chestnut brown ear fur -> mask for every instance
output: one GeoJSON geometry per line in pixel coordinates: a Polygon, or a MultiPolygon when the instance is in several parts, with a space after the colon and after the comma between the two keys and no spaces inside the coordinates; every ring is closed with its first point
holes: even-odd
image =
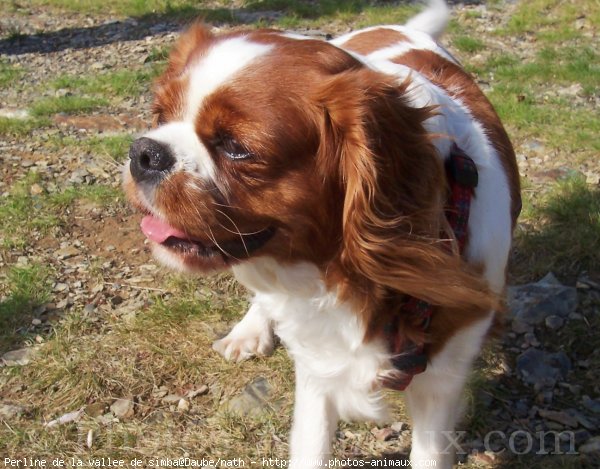
{"type": "MultiPolygon", "coordinates": [[[[484,281],[461,259],[444,215],[444,205],[447,194],[443,165],[423,125],[424,121],[435,113],[435,109],[410,107],[406,93],[409,82],[398,85],[385,76],[368,69],[343,71],[322,85],[319,98],[325,110],[325,139],[319,157],[322,165],[336,165],[341,189],[344,193],[342,231],[342,247],[334,267],[327,270],[332,284],[342,285],[341,296],[356,303],[369,330],[368,334],[375,333],[389,315],[397,314],[401,295],[410,295],[424,300],[435,306],[453,310],[488,311],[497,305],[484,281]]],[[[406,333],[410,335],[414,328],[406,327],[406,333]]],[[[324,170],[337,171],[332,167],[324,170]]]]}

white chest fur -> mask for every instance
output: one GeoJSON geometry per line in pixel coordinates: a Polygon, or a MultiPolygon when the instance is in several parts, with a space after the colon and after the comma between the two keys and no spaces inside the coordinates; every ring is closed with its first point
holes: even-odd
{"type": "Polygon", "coordinates": [[[382,341],[374,341],[367,344],[363,343],[365,329],[348,305],[338,301],[335,294],[327,291],[318,270],[314,265],[306,263],[283,267],[272,259],[262,258],[234,268],[234,274],[239,281],[256,294],[251,305],[272,322],[274,330],[280,338],[294,360],[296,366],[322,394],[326,396],[341,418],[346,419],[380,420],[385,417],[385,406],[376,390],[378,374],[389,367],[389,355],[382,341]]]}

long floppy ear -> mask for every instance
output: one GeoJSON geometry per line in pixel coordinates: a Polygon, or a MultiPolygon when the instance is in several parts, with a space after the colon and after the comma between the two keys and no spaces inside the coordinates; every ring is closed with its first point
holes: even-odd
{"type": "Polygon", "coordinates": [[[375,313],[373,304],[381,305],[392,294],[408,294],[438,306],[471,309],[475,308],[489,309],[496,305],[485,283],[470,271],[459,255],[444,216],[446,186],[443,165],[424,127],[424,121],[435,113],[435,108],[414,108],[409,103],[407,95],[408,82],[399,85],[383,75],[368,69],[355,69],[340,73],[322,85],[320,98],[326,114],[325,120],[328,148],[321,148],[326,152],[336,152],[336,158],[328,157],[325,164],[338,165],[337,173],[344,193],[342,231],[344,236],[338,262],[346,281],[342,288],[344,296],[360,301],[364,319],[368,324],[375,313]]]}

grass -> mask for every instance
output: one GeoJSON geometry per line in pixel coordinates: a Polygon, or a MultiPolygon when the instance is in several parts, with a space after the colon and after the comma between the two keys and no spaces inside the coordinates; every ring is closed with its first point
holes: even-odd
{"type": "Polygon", "coordinates": [[[531,0],[518,3],[518,7],[511,17],[506,27],[499,30],[498,34],[511,35],[532,34],[541,41],[557,43],[581,37],[581,32],[575,28],[576,20],[584,16],[591,25],[600,25],[600,6],[596,0],[583,0],[579,2],[555,0],[531,0]]]}
{"type": "Polygon", "coordinates": [[[105,205],[109,202],[122,197],[121,192],[111,187],[99,185],[87,186],[72,186],[55,193],[48,193],[43,190],[44,181],[39,173],[31,172],[15,183],[7,196],[0,198],[0,212],[1,240],[0,247],[7,249],[23,248],[31,241],[32,237],[47,235],[51,229],[65,225],[68,217],[66,209],[78,200],[97,202],[105,205]],[[36,184],[42,188],[42,192],[38,194],[32,194],[31,187],[36,184]]]}
{"type": "Polygon", "coordinates": [[[37,264],[23,266],[12,266],[8,271],[0,275],[0,294],[2,298],[0,302],[0,351],[7,351],[31,338],[31,321],[35,316],[34,311],[36,307],[46,302],[50,297],[50,288],[48,283],[49,269],[37,264]]]}
{"type": "Polygon", "coordinates": [[[573,176],[556,184],[542,198],[536,192],[526,191],[525,208],[521,222],[527,224],[527,229],[518,233],[516,244],[519,255],[512,269],[518,277],[520,273],[528,277],[539,278],[549,271],[557,273],[567,279],[571,279],[581,272],[600,272],[600,252],[592,247],[600,245],[600,190],[587,185],[583,177],[573,176]]]}
{"type": "Polygon", "coordinates": [[[524,61],[513,55],[505,53],[492,54],[483,66],[475,67],[474,71],[478,76],[491,77],[493,86],[488,95],[503,121],[507,125],[522,139],[538,138],[556,148],[578,154],[579,162],[588,158],[600,149],[600,118],[586,109],[582,101],[597,94],[600,90],[600,55],[589,46],[571,47],[561,47],[544,45],[531,61],[524,61]],[[579,99],[580,104],[574,104],[575,97],[579,99]]]}
{"type": "Polygon", "coordinates": [[[67,148],[85,154],[90,154],[97,158],[108,159],[117,163],[121,163],[127,158],[129,147],[133,140],[133,136],[129,134],[118,134],[120,135],[100,136],[93,136],[85,138],[78,138],[70,136],[56,135],[51,137],[48,141],[48,146],[53,150],[57,150],[67,148]]]}
{"type": "Polygon", "coordinates": [[[94,75],[85,76],[77,75],[62,75],[51,82],[51,87],[55,89],[66,89],[73,93],[81,93],[93,95],[106,99],[110,99],[114,97],[131,97],[138,96],[149,90],[151,82],[158,74],[162,67],[162,51],[153,51],[149,56],[151,62],[158,62],[153,64],[140,70],[119,70],[112,72],[94,75]]]}
{"type": "Polygon", "coordinates": [[[474,53],[479,51],[485,49],[485,43],[479,39],[470,36],[460,35],[461,36],[454,37],[452,43],[455,48],[462,52],[470,53],[474,53]]]}
{"type": "MultiPolygon", "coordinates": [[[[226,363],[209,347],[216,334],[209,325],[230,319],[233,310],[237,318],[244,305],[237,299],[238,288],[226,276],[212,281],[211,288],[193,288],[189,280],[173,277],[170,284],[178,287],[177,299],[152,298],[152,306],[143,311],[133,311],[129,316],[108,315],[101,325],[76,311],[67,315],[46,343],[44,355],[22,371],[25,379],[32,382],[28,392],[28,411],[39,422],[82,407],[109,405],[118,397],[132,397],[135,401],[135,416],[130,420],[99,422],[88,416],[78,423],[59,428],[50,432],[37,423],[27,432],[11,432],[5,444],[9,454],[24,447],[38,456],[55,453],[91,457],[181,456],[186,450],[195,458],[202,454],[226,457],[267,455],[275,456],[281,452],[265,446],[271,434],[283,439],[290,416],[290,408],[287,404],[276,417],[269,413],[257,418],[229,414],[221,405],[222,397],[231,398],[245,386],[247,377],[240,379],[239,365],[226,363]],[[192,410],[185,414],[162,402],[156,395],[157,388],[164,387],[171,394],[181,394],[203,384],[209,385],[210,393],[191,400],[192,410]],[[88,429],[95,429],[94,444],[90,451],[85,445],[88,429]],[[201,425],[202,432],[189,432],[189,426],[201,425]],[[230,295],[214,295],[220,290],[230,295]]],[[[291,378],[289,360],[281,348],[268,362],[260,360],[246,363],[240,366],[244,376],[261,375],[268,379],[275,391],[273,398],[290,402],[291,378]]]]}
{"type": "Polygon", "coordinates": [[[24,71],[20,64],[10,64],[4,60],[0,60],[0,90],[7,88],[13,85],[18,82],[19,78],[23,75],[24,71]]]}
{"type": "Polygon", "coordinates": [[[0,136],[22,137],[30,134],[35,130],[48,126],[51,122],[45,117],[38,117],[22,119],[0,117],[0,136]]]}
{"type": "Polygon", "coordinates": [[[43,98],[33,103],[30,110],[33,117],[48,117],[59,113],[74,114],[89,112],[106,106],[110,103],[105,98],[78,96],[62,96],[56,97],[43,98]]]}

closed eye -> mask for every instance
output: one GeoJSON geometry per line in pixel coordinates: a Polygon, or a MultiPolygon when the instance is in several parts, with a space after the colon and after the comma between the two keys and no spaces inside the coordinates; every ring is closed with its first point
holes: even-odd
{"type": "Polygon", "coordinates": [[[219,138],[217,142],[215,142],[215,148],[221,153],[231,160],[242,160],[250,158],[253,156],[253,153],[248,150],[242,145],[234,138],[228,135],[224,135],[219,138]]]}

